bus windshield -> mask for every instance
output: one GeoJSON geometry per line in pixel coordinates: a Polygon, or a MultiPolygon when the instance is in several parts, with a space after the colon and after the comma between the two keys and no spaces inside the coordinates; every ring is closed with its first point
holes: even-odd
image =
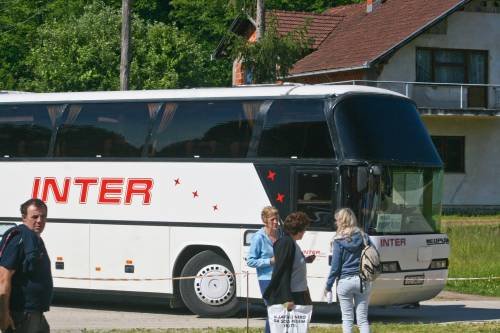
{"type": "Polygon", "coordinates": [[[343,167],[342,175],[344,192],[343,196],[345,205],[351,207],[356,211],[362,226],[372,235],[401,234],[415,234],[436,233],[440,232],[440,222],[443,174],[442,169],[430,168],[402,167],[367,167],[363,166],[355,167],[343,167]]]}
{"type": "Polygon", "coordinates": [[[334,119],[342,151],[345,159],[352,159],[388,162],[397,162],[403,164],[434,166],[441,166],[441,160],[421,120],[415,106],[411,101],[393,96],[381,95],[358,95],[345,96],[336,105],[334,109],[334,119]]]}

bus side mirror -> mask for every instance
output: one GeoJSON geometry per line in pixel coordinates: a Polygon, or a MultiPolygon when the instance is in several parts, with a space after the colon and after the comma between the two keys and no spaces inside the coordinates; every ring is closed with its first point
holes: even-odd
{"type": "Polygon", "coordinates": [[[364,166],[359,166],[357,169],[357,192],[361,192],[366,189],[366,188],[368,184],[368,168],[364,166]]]}

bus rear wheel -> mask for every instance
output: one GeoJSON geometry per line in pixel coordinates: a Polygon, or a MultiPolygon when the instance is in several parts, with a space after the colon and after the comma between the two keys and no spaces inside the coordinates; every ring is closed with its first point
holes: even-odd
{"type": "Polygon", "coordinates": [[[234,315],[239,309],[239,303],[236,297],[236,279],[230,262],[214,252],[210,250],[206,250],[192,257],[185,265],[181,273],[182,277],[196,276],[192,279],[181,279],[179,285],[182,299],[187,307],[193,312],[201,316],[212,317],[226,317],[234,315]]]}

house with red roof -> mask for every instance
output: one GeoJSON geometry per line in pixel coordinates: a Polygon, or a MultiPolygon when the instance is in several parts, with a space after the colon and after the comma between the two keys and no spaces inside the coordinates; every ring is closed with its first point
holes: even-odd
{"type": "MultiPolygon", "coordinates": [[[[331,8],[321,14],[300,12],[268,11],[265,16],[275,16],[279,32],[284,34],[307,23],[309,37],[314,41],[309,54],[297,62],[284,81],[303,83],[328,83],[345,82],[370,85],[397,91],[411,98],[416,102],[421,115],[445,164],[443,205],[448,211],[500,211],[500,0],[368,0],[363,3],[331,8]]],[[[241,17],[234,21],[231,30],[247,37],[250,41],[254,40],[255,25],[252,20],[241,17]]],[[[251,84],[251,75],[235,60],[233,68],[233,85],[251,84]]],[[[223,54],[224,44],[222,41],[215,53],[219,56],[223,54]]]]}

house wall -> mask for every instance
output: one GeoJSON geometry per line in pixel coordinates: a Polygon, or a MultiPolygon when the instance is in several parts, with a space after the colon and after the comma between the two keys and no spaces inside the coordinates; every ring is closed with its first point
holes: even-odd
{"type": "Polygon", "coordinates": [[[500,14],[494,13],[464,12],[460,11],[453,14],[447,20],[447,34],[432,34],[424,33],[395,53],[384,66],[378,80],[401,81],[410,81],[412,82],[416,80],[416,64],[415,51],[416,47],[426,47],[460,49],[489,50],[489,56],[488,60],[489,66],[489,84],[500,84],[500,42],[500,14]]]}
{"type": "Polygon", "coordinates": [[[422,118],[430,134],[444,136],[465,136],[465,173],[445,173],[444,182],[443,204],[446,208],[454,210],[492,210],[500,211],[500,117],[458,116],[423,116],[422,118]]]}
{"type": "MultiPolygon", "coordinates": [[[[234,86],[238,86],[245,85],[245,69],[243,65],[239,59],[235,59],[233,62],[232,73],[232,85],[234,86]]],[[[252,31],[247,39],[249,43],[254,43],[256,40],[256,33],[254,30],[253,33],[252,31]]]]}

